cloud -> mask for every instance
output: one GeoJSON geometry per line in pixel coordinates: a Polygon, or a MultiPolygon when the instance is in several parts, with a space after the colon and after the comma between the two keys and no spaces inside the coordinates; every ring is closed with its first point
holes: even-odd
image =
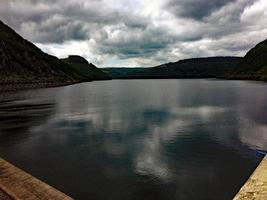
{"type": "Polygon", "coordinates": [[[45,51],[60,57],[66,57],[69,53],[82,55],[90,61],[100,66],[153,66],[163,63],[191,57],[197,57],[217,55],[244,55],[247,50],[262,40],[266,39],[267,26],[265,22],[267,6],[265,0],[156,0],[152,3],[148,0],[129,0],[126,5],[124,0],[93,0],[89,1],[83,0],[1,0],[0,5],[0,18],[27,39],[32,41],[45,51]]]}
{"type": "Polygon", "coordinates": [[[169,0],[166,6],[169,9],[176,15],[179,17],[184,17],[197,19],[198,20],[210,15],[211,14],[216,10],[226,5],[231,2],[233,2],[236,0],[169,0]]]}
{"type": "Polygon", "coordinates": [[[260,1],[253,2],[255,3],[251,5],[245,8],[245,9],[241,16],[241,21],[247,23],[252,24],[256,22],[258,22],[255,24],[263,23],[265,20],[267,16],[267,2],[263,0],[258,0],[260,1]]]}

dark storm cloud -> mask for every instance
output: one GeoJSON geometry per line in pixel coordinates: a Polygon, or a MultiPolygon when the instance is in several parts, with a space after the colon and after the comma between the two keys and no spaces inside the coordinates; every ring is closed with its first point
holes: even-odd
{"type": "Polygon", "coordinates": [[[171,10],[174,14],[180,17],[184,17],[193,18],[199,20],[200,20],[204,17],[208,16],[213,12],[224,6],[229,3],[237,0],[171,0],[167,3],[166,7],[171,10]]]}
{"type": "MultiPolygon", "coordinates": [[[[91,1],[90,0],[91,6],[86,6],[82,1],[67,1],[57,0],[53,1],[31,0],[24,0],[20,1],[12,0],[6,4],[9,9],[0,9],[0,16],[10,25],[17,30],[19,30],[24,36],[29,38],[35,42],[48,43],[61,43],[67,40],[72,40],[89,39],[89,32],[94,28],[95,24],[102,25],[114,24],[118,23],[122,17],[119,12],[114,12],[104,7],[98,7],[98,1],[91,1]],[[92,3],[96,2],[96,4],[92,3]]],[[[137,25],[141,26],[142,22],[136,23],[137,25]]],[[[134,20],[128,22],[134,24],[134,20]]]]}
{"type": "Polygon", "coordinates": [[[135,57],[146,56],[152,56],[159,51],[166,48],[170,44],[175,42],[177,40],[173,36],[169,35],[163,30],[153,28],[145,32],[141,30],[127,29],[126,32],[120,32],[117,36],[112,38],[108,37],[104,39],[102,37],[98,42],[97,40],[98,48],[97,48],[101,53],[108,54],[114,54],[123,59],[135,57]]]}

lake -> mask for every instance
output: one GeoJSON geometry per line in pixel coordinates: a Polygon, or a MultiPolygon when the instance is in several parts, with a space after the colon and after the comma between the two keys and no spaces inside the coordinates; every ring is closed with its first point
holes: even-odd
{"type": "Polygon", "coordinates": [[[256,154],[256,149],[267,149],[267,84],[256,82],[194,79],[196,80],[116,80],[85,83],[64,87],[13,92],[0,94],[0,156],[19,167],[78,200],[132,200],[217,199],[231,199],[237,192],[257,166],[262,158],[256,154]]]}

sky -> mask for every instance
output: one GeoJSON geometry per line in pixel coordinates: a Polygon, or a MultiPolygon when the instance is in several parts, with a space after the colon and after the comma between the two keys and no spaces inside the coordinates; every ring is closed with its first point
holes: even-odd
{"type": "Polygon", "coordinates": [[[82,56],[99,67],[145,67],[154,66],[164,63],[194,57],[223,56],[244,56],[247,51],[258,43],[267,38],[267,0],[0,0],[0,19],[14,29],[25,38],[31,41],[44,51],[48,53],[62,58],[73,54],[82,56]]]}

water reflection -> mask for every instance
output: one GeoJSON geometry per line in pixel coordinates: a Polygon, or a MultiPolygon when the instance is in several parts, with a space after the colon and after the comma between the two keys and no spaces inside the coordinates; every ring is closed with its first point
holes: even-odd
{"type": "Polygon", "coordinates": [[[266,129],[267,99],[266,85],[239,81],[177,80],[137,80],[135,81],[112,81],[83,84],[60,88],[36,90],[5,94],[0,103],[0,152],[1,156],[11,161],[63,191],[78,199],[85,199],[89,196],[93,199],[230,199],[257,165],[260,160],[255,154],[255,148],[267,149],[266,129]]]}

